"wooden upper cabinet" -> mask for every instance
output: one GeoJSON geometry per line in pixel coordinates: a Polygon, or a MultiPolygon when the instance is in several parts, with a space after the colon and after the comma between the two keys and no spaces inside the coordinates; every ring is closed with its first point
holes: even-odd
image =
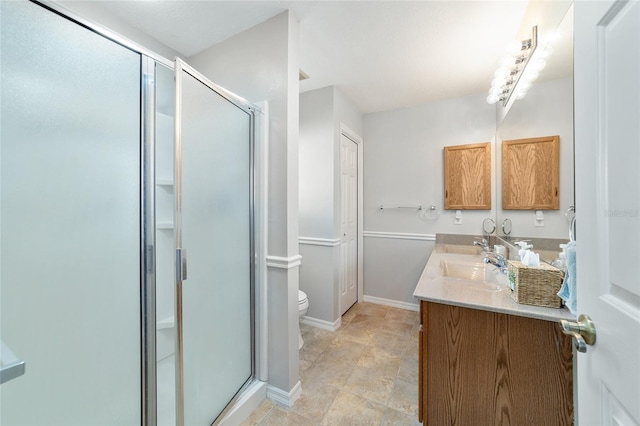
{"type": "Polygon", "coordinates": [[[491,143],[482,143],[444,147],[444,208],[455,210],[491,210],[491,143]]]}
{"type": "Polygon", "coordinates": [[[506,210],[559,210],[559,135],[543,137],[513,140],[506,140],[502,142],[502,208],[506,210]]]}

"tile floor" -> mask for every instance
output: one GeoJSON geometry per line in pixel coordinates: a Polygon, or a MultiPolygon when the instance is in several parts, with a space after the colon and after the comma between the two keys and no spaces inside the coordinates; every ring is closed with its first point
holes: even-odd
{"type": "Polygon", "coordinates": [[[313,327],[300,325],[305,344],[300,353],[300,376],[302,387],[301,398],[290,408],[282,407],[269,400],[265,400],[242,425],[264,425],[419,425],[417,420],[418,370],[418,342],[419,316],[416,312],[368,303],[357,303],[343,316],[341,328],[335,333],[313,327]]]}

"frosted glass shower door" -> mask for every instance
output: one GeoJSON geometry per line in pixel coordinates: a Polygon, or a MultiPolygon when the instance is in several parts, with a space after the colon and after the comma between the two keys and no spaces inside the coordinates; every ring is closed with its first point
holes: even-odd
{"type": "Polygon", "coordinates": [[[177,60],[176,71],[177,98],[176,125],[180,127],[176,155],[176,185],[178,209],[176,224],[176,241],[187,253],[186,279],[179,280],[177,300],[182,313],[176,315],[178,331],[182,333],[177,368],[182,368],[184,425],[208,425],[215,420],[253,374],[252,321],[252,181],[252,114],[222,96],[202,76],[177,60]]]}
{"type": "Polygon", "coordinates": [[[25,374],[0,385],[0,425],[128,425],[141,423],[141,209],[141,140],[140,131],[141,55],[109,40],[32,2],[22,1],[1,1],[1,156],[0,338],[26,365],[25,374]]]}

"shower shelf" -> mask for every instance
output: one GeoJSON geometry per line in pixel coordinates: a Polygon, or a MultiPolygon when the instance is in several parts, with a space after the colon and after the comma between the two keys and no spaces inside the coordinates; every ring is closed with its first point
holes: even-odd
{"type": "Polygon", "coordinates": [[[169,178],[168,179],[162,178],[157,178],[156,181],[156,185],[161,186],[173,186],[174,184],[174,183],[173,179],[169,178]]]}
{"type": "Polygon", "coordinates": [[[171,222],[157,222],[156,225],[156,229],[164,229],[168,230],[173,229],[173,223],[171,222]]]}
{"type": "Polygon", "coordinates": [[[175,327],[175,321],[173,316],[171,316],[158,321],[157,320],[156,326],[157,330],[166,329],[175,327]]]}

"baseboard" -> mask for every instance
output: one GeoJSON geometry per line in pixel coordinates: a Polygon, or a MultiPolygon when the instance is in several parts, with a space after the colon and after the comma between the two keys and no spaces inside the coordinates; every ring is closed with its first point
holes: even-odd
{"type": "Polygon", "coordinates": [[[222,419],[216,424],[223,425],[239,425],[250,416],[267,397],[267,390],[268,386],[266,382],[256,380],[249,388],[245,390],[239,400],[235,404],[234,408],[222,419]]]}
{"type": "Polygon", "coordinates": [[[301,383],[299,380],[290,392],[283,391],[282,389],[269,385],[267,387],[266,396],[273,401],[281,405],[289,408],[293,406],[300,396],[301,394],[301,383]]]}
{"type": "Polygon", "coordinates": [[[340,328],[341,324],[341,316],[336,321],[332,322],[327,321],[314,318],[306,316],[301,319],[301,323],[326,330],[334,332],[340,328]]]}
{"type": "Polygon", "coordinates": [[[414,311],[419,311],[419,304],[416,304],[388,299],[371,296],[364,295],[363,300],[365,302],[383,305],[414,311]]]}

